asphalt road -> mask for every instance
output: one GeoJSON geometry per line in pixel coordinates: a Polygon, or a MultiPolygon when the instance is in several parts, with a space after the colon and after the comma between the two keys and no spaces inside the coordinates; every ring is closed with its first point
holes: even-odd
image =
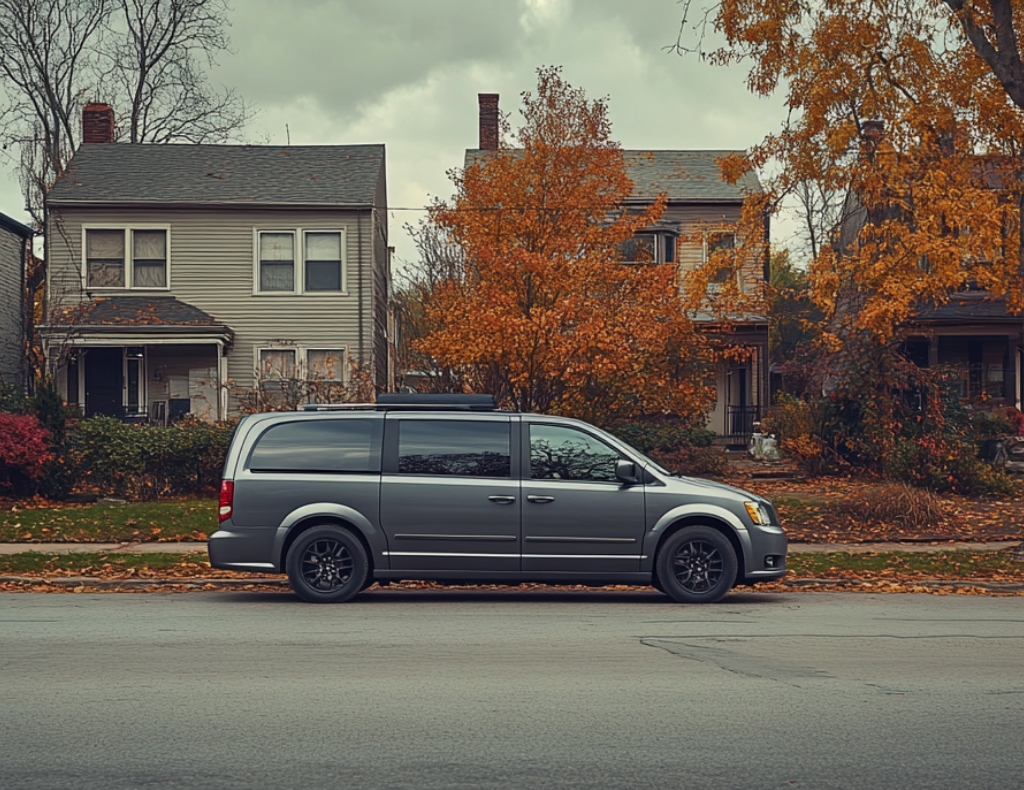
{"type": "Polygon", "coordinates": [[[0,595],[0,788],[467,788],[1020,788],[1024,783],[1024,611],[1020,598],[907,595],[741,593],[711,607],[683,607],[649,592],[400,592],[383,590],[341,606],[306,606],[289,594],[255,593],[0,595]]]}

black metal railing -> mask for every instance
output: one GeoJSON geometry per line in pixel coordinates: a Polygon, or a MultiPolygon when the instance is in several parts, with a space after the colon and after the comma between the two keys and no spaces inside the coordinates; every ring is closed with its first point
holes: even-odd
{"type": "Polygon", "coordinates": [[[730,443],[743,443],[744,445],[748,442],[753,431],[753,426],[760,418],[760,406],[727,406],[727,433],[730,443]]]}

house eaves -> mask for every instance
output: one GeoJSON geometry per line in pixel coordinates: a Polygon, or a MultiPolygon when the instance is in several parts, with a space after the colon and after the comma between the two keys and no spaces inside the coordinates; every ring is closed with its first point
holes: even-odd
{"type": "Polygon", "coordinates": [[[31,238],[37,235],[35,230],[13,219],[0,212],[0,227],[26,238],[31,238]]]}

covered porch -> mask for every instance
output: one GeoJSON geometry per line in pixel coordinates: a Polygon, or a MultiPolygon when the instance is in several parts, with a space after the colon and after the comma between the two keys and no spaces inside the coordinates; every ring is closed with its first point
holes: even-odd
{"type": "Polygon", "coordinates": [[[41,328],[47,363],[67,404],[78,406],[86,417],[105,415],[131,422],[167,425],[187,415],[212,422],[225,419],[228,413],[226,353],[232,341],[232,331],[205,313],[172,298],[120,297],[89,302],[74,310],[75,322],[57,322],[41,328]]]}

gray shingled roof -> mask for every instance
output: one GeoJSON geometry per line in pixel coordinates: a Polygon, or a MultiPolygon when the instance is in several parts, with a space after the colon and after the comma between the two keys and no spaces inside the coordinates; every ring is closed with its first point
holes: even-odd
{"type": "MultiPolygon", "coordinates": [[[[742,202],[749,193],[761,191],[761,185],[755,173],[747,173],[736,185],[723,181],[717,160],[731,154],[743,156],[745,151],[721,150],[623,150],[629,177],[635,184],[632,198],[636,200],[652,200],[664,192],[670,201],[727,202],[742,202]]],[[[467,149],[465,157],[466,166],[473,163],[490,153],[480,149],[467,149]]]]}
{"type": "Polygon", "coordinates": [[[384,145],[317,146],[258,146],[102,143],[82,145],[72,159],[69,169],[52,188],[48,200],[52,204],[85,203],[313,205],[373,205],[385,155],[384,145]]]}
{"type": "Polygon", "coordinates": [[[723,181],[717,160],[731,154],[743,156],[745,151],[715,150],[660,150],[648,151],[628,150],[624,152],[629,176],[635,183],[633,197],[639,199],[653,199],[664,192],[669,201],[741,202],[749,193],[761,191],[761,185],[755,173],[747,173],[736,185],[723,181]]]}
{"type": "Polygon", "coordinates": [[[948,302],[940,305],[931,305],[923,307],[909,324],[917,324],[955,322],[1021,322],[1022,316],[1012,314],[1009,310],[1005,299],[991,296],[988,292],[980,291],[953,294],[948,302]]]}
{"type": "Polygon", "coordinates": [[[170,296],[118,296],[98,298],[76,307],[66,307],[58,317],[58,323],[66,320],[81,326],[192,326],[219,327],[223,324],[204,311],[170,296]]]}

